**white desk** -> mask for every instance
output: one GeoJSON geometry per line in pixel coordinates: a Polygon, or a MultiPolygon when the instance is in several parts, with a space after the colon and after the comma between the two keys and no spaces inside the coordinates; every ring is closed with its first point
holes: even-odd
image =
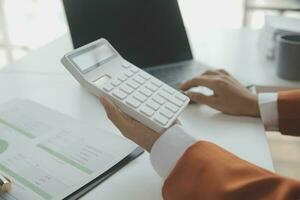
{"type": "MultiPolygon", "coordinates": [[[[62,66],[59,61],[63,54],[71,49],[70,41],[68,36],[63,36],[52,43],[42,48],[23,59],[5,68],[0,75],[0,103],[16,97],[28,98],[36,101],[79,119],[85,121],[110,129],[116,130],[106,117],[102,107],[96,98],[86,92],[66,71],[62,66]]],[[[197,138],[210,140],[220,145],[241,157],[251,162],[272,170],[273,168],[268,146],[262,125],[259,119],[227,116],[213,110],[205,106],[198,106],[194,105],[188,107],[181,117],[181,120],[189,132],[197,138]]],[[[293,83],[278,81],[272,72],[267,78],[263,75],[271,70],[261,67],[254,76],[250,72],[259,68],[246,68],[252,64],[257,64],[258,61],[251,61],[255,59],[255,55],[249,54],[246,56],[237,54],[239,48],[252,47],[251,39],[255,38],[256,32],[232,31],[225,31],[228,37],[220,33],[211,34],[205,33],[197,40],[193,41],[193,47],[197,49],[196,54],[203,61],[213,65],[222,66],[230,66],[226,68],[234,74],[240,75],[255,83],[264,83],[264,82],[280,84],[284,82],[288,85],[293,83]],[[230,43],[228,39],[236,40],[235,35],[240,35],[240,41],[230,43]],[[217,41],[212,41],[212,46],[209,46],[210,39],[219,34],[217,41]],[[241,40],[243,34],[247,34],[245,39],[241,40]],[[221,50],[222,54],[216,56],[221,50]],[[226,44],[223,48],[222,44],[226,44]]],[[[151,167],[147,153],[144,154],[132,162],[102,184],[82,198],[85,200],[104,199],[108,200],[113,199],[137,199],[152,200],[161,198],[160,192],[162,181],[156,174],[151,167]]]]}

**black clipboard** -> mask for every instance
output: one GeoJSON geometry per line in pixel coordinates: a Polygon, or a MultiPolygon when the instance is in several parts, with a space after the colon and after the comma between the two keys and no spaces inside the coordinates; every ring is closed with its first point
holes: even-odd
{"type": "Polygon", "coordinates": [[[63,199],[64,200],[74,200],[78,199],[83,196],[90,191],[96,187],[101,183],[104,182],[104,181],[115,173],[122,168],[131,161],[133,160],[142,154],[144,151],[142,148],[138,147],[134,150],[134,151],[127,156],[115,165],[99,176],[93,180],[76,191],[75,191],[63,199]]]}

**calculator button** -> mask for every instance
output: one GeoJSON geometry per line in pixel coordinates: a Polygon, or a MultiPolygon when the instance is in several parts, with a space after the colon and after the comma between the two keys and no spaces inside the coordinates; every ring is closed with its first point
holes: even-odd
{"type": "Polygon", "coordinates": [[[158,94],[160,96],[164,98],[169,100],[175,97],[173,97],[173,96],[168,93],[167,93],[163,91],[159,91],[158,94]]]}
{"type": "Polygon", "coordinates": [[[166,92],[172,95],[176,92],[176,90],[168,86],[164,86],[162,89],[166,92]]]}
{"type": "Polygon", "coordinates": [[[144,86],[153,92],[157,90],[159,88],[157,86],[153,85],[154,84],[147,82],[149,83],[145,83],[147,84],[144,86]]]}
{"type": "Polygon", "coordinates": [[[140,93],[135,93],[133,96],[134,98],[141,102],[145,102],[147,98],[146,96],[140,93]]]}
{"type": "Polygon", "coordinates": [[[155,95],[152,99],[156,102],[160,104],[161,105],[165,103],[165,99],[164,99],[161,97],[157,95],[155,95]]]}
{"type": "Polygon", "coordinates": [[[174,98],[170,99],[170,101],[174,104],[179,107],[183,105],[184,104],[180,101],[174,98]]]}
{"type": "Polygon", "coordinates": [[[139,86],[139,84],[134,81],[130,80],[126,82],[126,84],[134,89],[137,89],[139,86]]]}
{"type": "Polygon", "coordinates": [[[163,85],[162,82],[156,79],[152,79],[150,82],[158,87],[161,87],[163,85]]]}
{"type": "Polygon", "coordinates": [[[134,90],[134,89],[126,85],[122,85],[120,88],[120,90],[121,90],[126,93],[129,94],[131,94],[134,90]]]}
{"type": "Polygon", "coordinates": [[[127,94],[118,89],[119,90],[114,90],[112,94],[112,95],[121,100],[125,99],[127,96],[127,94]]]}
{"type": "Polygon", "coordinates": [[[183,102],[185,102],[187,98],[186,96],[180,93],[179,93],[175,95],[175,99],[176,98],[182,101],[183,102]]]}
{"type": "Polygon", "coordinates": [[[128,68],[132,65],[130,63],[124,62],[123,61],[122,65],[124,68],[128,68]]]}
{"type": "Polygon", "coordinates": [[[151,91],[148,89],[144,87],[142,88],[138,91],[148,97],[152,95],[152,91],[151,91]]]}
{"type": "Polygon", "coordinates": [[[170,111],[164,108],[162,108],[159,112],[160,114],[168,118],[169,119],[171,119],[173,116],[174,115],[173,112],[170,111]]]}
{"type": "Polygon", "coordinates": [[[142,73],[137,74],[146,80],[149,80],[151,77],[152,76],[144,72],[142,73]]]}
{"type": "Polygon", "coordinates": [[[179,100],[167,93],[162,91],[161,91],[157,94],[163,98],[167,99],[168,101],[173,103],[174,104],[179,107],[183,104],[182,101],[179,100]]]}
{"type": "Polygon", "coordinates": [[[110,84],[106,84],[103,88],[106,92],[111,92],[109,91],[113,90],[114,87],[109,83],[110,84]]]}
{"type": "Polygon", "coordinates": [[[166,108],[174,113],[176,113],[179,109],[180,108],[171,103],[167,103],[165,106],[166,108]]]}
{"type": "Polygon", "coordinates": [[[151,117],[154,113],[154,111],[150,108],[146,106],[142,106],[140,110],[142,113],[149,117],[151,117]]]}
{"type": "Polygon", "coordinates": [[[139,69],[135,67],[131,67],[130,70],[131,72],[135,73],[139,72],[139,69]]]}
{"type": "Polygon", "coordinates": [[[132,98],[128,98],[126,101],[127,104],[134,108],[138,108],[141,104],[140,102],[131,97],[132,98]]]}
{"type": "Polygon", "coordinates": [[[161,124],[162,125],[166,125],[168,121],[168,119],[160,114],[159,113],[155,115],[154,120],[155,121],[161,124]]]}
{"type": "Polygon", "coordinates": [[[170,99],[170,101],[171,102],[177,106],[179,107],[183,105],[182,101],[178,100],[174,98],[170,99]]]}
{"type": "Polygon", "coordinates": [[[159,104],[156,102],[150,99],[151,100],[147,101],[146,105],[151,108],[155,110],[158,110],[160,108],[160,104],[159,104]]]}
{"type": "Polygon", "coordinates": [[[112,85],[116,87],[117,86],[121,84],[122,83],[118,80],[113,80],[111,83],[112,85]]]}
{"type": "Polygon", "coordinates": [[[122,81],[123,82],[127,80],[127,77],[123,75],[122,74],[119,78],[118,76],[118,80],[122,81]]]}
{"type": "Polygon", "coordinates": [[[139,76],[136,76],[132,79],[135,81],[140,84],[144,84],[145,83],[145,79],[144,79],[139,76]]]}
{"type": "Polygon", "coordinates": [[[133,72],[129,71],[126,71],[124,74],[128,77],[129,77],[133,76],[133,72]]]}

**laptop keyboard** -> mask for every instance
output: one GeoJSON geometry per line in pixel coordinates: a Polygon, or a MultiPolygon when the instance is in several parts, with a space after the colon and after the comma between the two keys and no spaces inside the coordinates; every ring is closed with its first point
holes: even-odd
{"type": "MultiPolygon", "coordinates": [[[[195,76],[205,72],[209,67],[204,65],[200,63],[195,66],[195,63],[191,62],[191,63],[178,64],[177,66],[170,66],[156,67],[148,69],[146,71],[169,85],[177,90],[179,85],[195,76]]],[[[241,84],[248,88],[250,88],[254,85],[249,82],[244,80],[237,80],[241,82],[241,84]]]]}
{"type": "Polygon", "coordinates": [[[177,88],[180,84],[198,74],[201,72],[201,67],[193,67],[193,65],[189,64],[180,64],[182,65],[168,67],[164,67],[147,70],[147,72],[151,74],[157,78],[164,81],[165,82],[171,86],[175,88],[177,88]]]}

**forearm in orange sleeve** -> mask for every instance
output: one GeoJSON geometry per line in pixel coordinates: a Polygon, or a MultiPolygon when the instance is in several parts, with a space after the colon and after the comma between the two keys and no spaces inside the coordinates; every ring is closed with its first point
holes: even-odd
{"type": "Polygon", "coordinates": [[[291,91],[279,92],[278,99],[278,104],[279,124],[279,129],[282,134],[298,136],[300,136],[300,90],[295,90],[291,91]]]}
{"type": "Polygon", "coordinates": [[[242,160],[218,146],[209,142],[201,141],[193,145],[185,152],[172,171],[166,180],[163,187],[162,193],[165,200],[232,200],[253,200],[257,199],[262,200],[293,200],[300,199],[300,183],[291,179],[282,177],[271,172],[242,160]]]}

